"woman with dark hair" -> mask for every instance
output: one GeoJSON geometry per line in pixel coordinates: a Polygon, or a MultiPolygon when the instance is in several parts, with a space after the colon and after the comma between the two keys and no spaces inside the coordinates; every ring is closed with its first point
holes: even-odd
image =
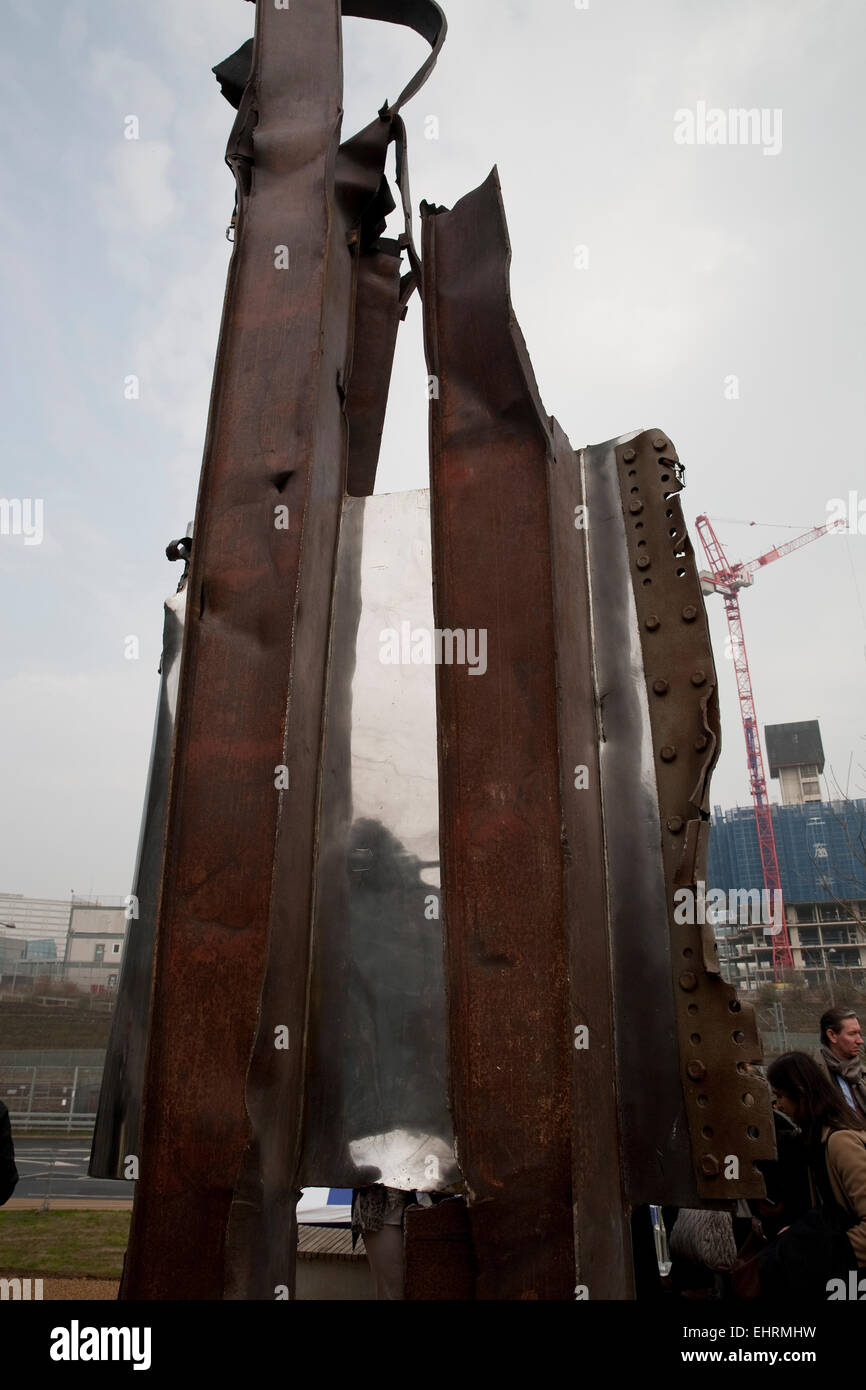
{"type": "Polygon", "coordinates": [[[846,1103],[819,1064],[807,1054],[792,1051],[769,1065],[766,1076],[774,1092],[776,1107],[791,1118],[802,1130],[816,1205],[807,1215],[784,1230],[761,1262],[761,1292],[770,1296],[816,1295],[825,1298],[829,1279],[866,1264],[866,1125],[846,1103]]]}

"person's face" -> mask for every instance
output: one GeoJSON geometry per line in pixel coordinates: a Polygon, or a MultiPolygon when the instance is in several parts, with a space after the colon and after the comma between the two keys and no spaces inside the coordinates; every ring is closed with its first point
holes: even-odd
{"type": "Polygon", "coordinates": [[[839,1060],[849,1060],[857,1057],[864,1044],[859,1022],[856,1018],[848,1018],[843,1020],[839,1032],[828,1028],[827,1033],[830,1049],[839,1060]]]}
{"type": "Polygon", "coordinates": [[[774,1104],[777,1109],[788,1116],[792,1120],[796,1123],[799,1121],[798,1105],[796,1101],[784,1092],[774,1089],[773,1092],[774,1104]]]}

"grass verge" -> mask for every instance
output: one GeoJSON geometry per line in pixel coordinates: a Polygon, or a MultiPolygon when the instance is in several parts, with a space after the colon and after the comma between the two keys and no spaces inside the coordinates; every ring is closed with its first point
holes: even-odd
{"type": "Polygon", "coordinates": [[[29,1273],[119,1279],[122,1271],[123,1256],[127,1245],[131,1212],[115,1211],[0,1211],[0,1269],[25,1271],[29,1273]]]}

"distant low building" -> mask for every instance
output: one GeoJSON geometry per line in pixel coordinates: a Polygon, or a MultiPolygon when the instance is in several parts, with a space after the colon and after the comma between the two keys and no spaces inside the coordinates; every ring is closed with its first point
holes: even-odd
{"type": "Polygon", "coordinates": [[[13,981],[47,970],[52,972],[56,969],[57,957],[56,945],[53,939],[31,939],[21,936],[18,930],[5,927],[0,932],[0,983],[13,981]]]}
{"type": "Polygon", "coordinates": [[[55,941],[51,938],[48,939],[26,940],[24,944],[24,959],[30,961],[57,961],[58,955],[55,941]]]}
{"type": "Polygon", "coordinates": [[[11,927],[23,940],[52,940],[55,945],[56,955],[63,956],[72,903],[71,896],[61,900],[27,897],[23,894],[0,892],[0,926],[11,927]]]}
{"type": "Polygon", "coordinates": [[[102,993],[113,990],[117,985],[128,923],[124,907],[88,899],[50,900],[0,893],[0,980],[4,988],[17,992],[33,988],[36,980],[69,981],[86,992],[102,993]]]}
{"type": "Polygon", "coordinates": [[[124,908],[73,904],[69,924],[64,961],[66,978],[84,989],[97,987],[113,990],[117,985],[128,923],[124,908]]]}
{"type": "Polygon", "coordinates": [[[0,936],[0,978],[13,973],[18,962],[23,961],[27,942],[18,940],[13,933],[9,932],[0,936]]]}

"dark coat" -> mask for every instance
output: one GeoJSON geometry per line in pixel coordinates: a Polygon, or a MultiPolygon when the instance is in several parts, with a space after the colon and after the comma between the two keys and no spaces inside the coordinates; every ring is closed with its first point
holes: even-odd
{"type": "Polygon", "coordinates": [[[18,1182],[19,1177],[14,1158],[14,1149],[8,1110],[5,1104],[0,1100],[0,1207],[11,1197],[18,1182]]]}

